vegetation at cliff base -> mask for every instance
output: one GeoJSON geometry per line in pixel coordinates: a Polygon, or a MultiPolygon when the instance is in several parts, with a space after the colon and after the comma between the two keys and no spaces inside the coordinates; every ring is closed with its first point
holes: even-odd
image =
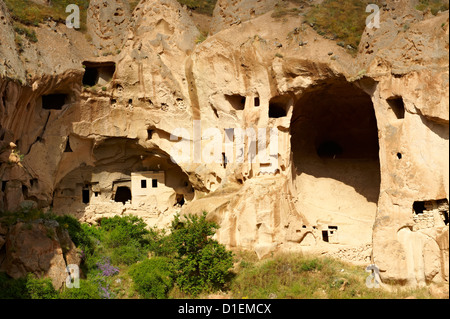
{"type": "Polygon", "coordinates": [[[0,298],[29,299],[109,299],[136,298],[170,298],[172,291],[180,296],[195,297],[203,293],[210,293],[223,289],[229,283],[233,261],[232,253],[212,238],[219,225],[206,219],[206,213],[181,217],[176,215],[168,232],[156,229],[148,229],[146,224],[141,218],[134,216],[118,216],[102,219],[97,226],[81,223],[72,216],[58,216],[51,213],[44,213],[38,210],[2,214],[3,222],[11,226],[18,222],[30,222],[38,220],[55,220],[61,228],[67,230],[78,251],[82,261],[80,287],[68,289],[64,286],[61,291],[55,291],[49,279],[40,279],[31,274],[25,279],[12,279],[4,273],[0,273],[0,298]]]}
{"type": "Polygon", "coordinates": [[[64,284],[60,291],[55,290],[49,278],[39,278],[30,273],[24,278],[14,279],[0,271],[0,299],[123,299],[206,298],[211,294],[221,295],[225,298],[254,299],[335,299],[350,298],[354,299],[371,298],[434,298],[427,287],[416,289],[400,289],[391,291],[369,288],[365,285],[368,274],[363,266],[356,266],[331,258],[304,255],[299,253],[278,253],[260,260],[254,252],[242,250],[230,251],[213,238],[219,226],[208,219],[206,213],[198,215],[176,216],[168,230],[149,228],[142,219],[136,216],[117,216],[100,220],[96,226],[80,222],[72,216],[59,216],[37,210],[2,213],[2,223],[11,226],[18,222],[24,223],[39,220],[56,220],[61,228],[67,230],[78,251],[82,261],[80,287],[68,289],[64,284]]]}
{"type": "Polygon", "coordinates": [[[259,261],[254,253],[242,252],[236,255],[237,264],[235,268],[236,276],[232,281],[230,287],[230,294],[233,298],[254,299],[401,299],[409,297],[424,299],[433,298],[427,288],[407,289],[394,289],[390,291],[380,288],[368,288],[365,283],[369,273],[365,271],[365,266],[356,266],[332,258],[294,253],[281,253],[259,261]]]}

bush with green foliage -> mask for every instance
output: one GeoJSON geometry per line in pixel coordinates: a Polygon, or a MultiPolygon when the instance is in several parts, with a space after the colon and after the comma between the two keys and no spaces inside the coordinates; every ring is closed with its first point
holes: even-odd
{"type": "Polygon", "coordinates": [[[115,248],[112,252],[111,261],[112,259],[113,264],[118,264],[131,265],[146,258],[147,256],[147,249],[141,245],[136,241],[129,241],[126,245],[120,246],[115,248]]]}
{"type": "Polygon", "coordinates": [[[92,252],[93,248],[93,244],[88,232],[87,227],[82,225],[75,217],[68,215],[61,216],[54,216],[55,220],[59,223],[60,227],[67,229],[69,235],[76,247],[80,249],[85,252],[92,252]]]}
{"type": "Polygon", "coordinates": [[[0,274],[0,297],[47,299],[59,298],[68,299],[87,299],[112,298],[124,292],[118,291],[114,276],[120,272],[121,276],[130,276],[139,295],[144,298],[165,298],[176,284],[182,292],[195,296],[202,292],[207,292],[222,288],[229,278],[229,271],[232,266],[232,253],[226,250],[224,246],[211,239],[219,225],[206,220],[206,213],[200,216],[175,217],[169,232],[155,229],[147,230],[145,222],[141,218],[134,216],[119,216],[103,219],[98,226],[82,224],[72,216],[58,216],[33,210],[2,216],[7,223],[14,223],[20,220],[51,219],[57,221],[62,229],[66,229],[75,244],[83,255],[81,269],[86,279],[80,279],[80,289],[64,289],[60,294],[54,290],[49,279],[42,280],[30,277],[25,279],[15,280],[0,274]],[[153,258],[147,259],[149,252],[153,254],[153,258]],[[126,267],[131,265],[129,273],[126,267]]]}
{"type": "Polygon", "coordinates": [[[59,295],[53,286],[51,279],[48,278],[44,279],[40,279],[31,274],[28,274],[27,279],[26,286],[27,290],[30,295],[31,299],[58,299],[59,295]]]}
{"type": "Polygon", "coordinates": [[[160,256],[171,257],[175,254],[175,250],[174,243],[171,236],[163,229],[158,229],[156,228],[150,229],[149,233],[146,237],[148,241],[148,250],[156,256],[160,256]]]}
{"type": "Polygon", "coordinates": [[[98,285],[94,281],[84,279],[80,279],[80,288],[65,288],[63,292],[60,295],[60,299],[101,299],[101,297],[98,285]]]}
{"type": "Polygon", "coordinates": [[[131,242],[136,242],[142,245],[149,244],[145,237],[149,232],[146,228],[146,223],[140,218],[136,216],[114,216],[113,218],[109,218],[101,220],[101,227],[104,231],[109,233],[107,240],[107,244],[111,247],[117,247],[126,245],[131,242]]]}
{"type": "Polygon", "coordinates": [[[59,299],[59,294],[53,287],[51,279],[47,278],[43,279],[38,278],[33,274],[29,273],[26,277],[16,279],[12,278],[5,273],[0,272],[0,299],[59,299]]]}
{"type": "Polygon", "coordinates": [[[153,258],[145,260],[132,266],[129,271],[129,273],[133,281],[135,289],[142,298],[150,299],[151,298],[162,299],[167,298],[167,294],[173,288],[173,265],[172,260],[166,257],[153,257],[153,258]]]}
{"type": "Polygon", "coordinates": [[[212,238],[218,227],[216,223],[206,220],[206,211],[201,216],[191,215],[187,216],[183,222],[179,216],[176,216],[171,226],[171,235],[176,252],[174,261],[176,272],[176,282],[182,291],[189,293],[195,296],[204,291],[213,291],[222,288],[230,275],[229,271],[233,264],[233,256],[231,251],[227,251],[224,246],[212,238]]]}
{"type": "Polygon", "coordinates": [[[25,278],[14,279],[7,275],[6,273],[0,272],[0,299],[30,299],[31,297],[27,289],[27,279],[25,278]]]}

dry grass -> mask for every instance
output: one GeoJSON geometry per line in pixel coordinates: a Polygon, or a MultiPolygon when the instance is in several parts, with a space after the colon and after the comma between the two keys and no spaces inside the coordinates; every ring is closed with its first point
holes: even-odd
{"type": "Polygon", "coordinates": [[[350,51],[356,52],[358,46],[363,32],[365,28],[365,21],[368,14],[365,10],[368,3],[380,4],[380,1],[372,0],[350,0],[346,1],[332,0],[324,0],[321,4],[314,7],[306,14],[305,19],[320,35],[340,41],[344,47],[351,46],[350,51]]]}
{"type": "Polygon", "coordinates": [[[421,0],[418,2],[420,2],[416,7],[417,10],[422,11],[430,10],[433,15],[435,15],[440,11],[444,11],[449,10],[449,1],[437,0],[421,0]]]}
{"type": "Polygon", "coordinates": [[[89,4],[89,0],[53,0],[51,6],[40,5],[29,0],[5,0],[6,5],[11,13],[12,17],[15,21],[28,26],[37,26],[44,21],[51,18],[52,20],[65,23],[66,17],[70,14],[65,12],[66,8],[69,4],[75,4],[79,6],[80,10],[81,29],[83,32],[86,28],[86,14],[89,4]]]}
{"type": "Polygon", "coordinates": [[[366,288],[365,281],[368,275],[364,267],[359,267],[329,258],[322,258],[297,254],[280,254],[264,260],[258,261],[254,254],[246,253],[236,253],[237,265],[235,270],[236,274],[231,283],[229,293],[232,298],[267,299],[271,298],[288,299],[400,299],[411,297],[423,299],[433,298],[427,288],[415,289],[395,289],[391,292],[378,288],[366,288]]]}
{"type": "Polygon", "coordinates": [[[217,0],[176,0],[182,5],[186,5],[188,9],[194,10],[198,13],[205,14],[211,16],[212,16],[217,0]]]}

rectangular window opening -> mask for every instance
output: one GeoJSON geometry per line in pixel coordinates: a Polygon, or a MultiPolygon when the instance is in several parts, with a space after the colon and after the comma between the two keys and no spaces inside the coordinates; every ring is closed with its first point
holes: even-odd
{"type": "Polygon", "coordinates": [[[62,108],[66,103],[68,95],[66,94],[52,94],[48,95],[43,95],[42,98],[42,108],[48,110],[61,110],[62,108]]]}
{"type": "Polygon", "coordinates": [[[329,230],[322,230],[322,237],[324,242],[329,242],[328,231],[329,230]]]}
{"type": "Polygon", "coordinates": [[[89,189],[86,188],[82,190],[82,201],[84,204],[88,204],[90,201],[90,193],[89,189]]]}
{"type": "Polygon", "coordinates": [[[227,163],[228,161],[225,153],[223,151],[222,156],[222,160],[224,169],[225,168],[227,167],[227,163]]]}
{"type": "Polygon", "coordinates": [[[147,181],[148,180],[145,179],[141,180],[141,187],[142,189],[146,189],[147,187],[147,181]]]}
{"type": "Polygon", "coordinates": [[[417,201],[413,203],[413,210],[415,214],[423,214],[426,209],[424,201],[417,201]]]}
{"type": "Polygon", "coordinates": [[[152,179],[152,188],[157,188],[158,187],[158,183],[157,179],[152,179]]]}
{"type": "Polygon", "coordinates": [[[254,105],[255,107],[259,107],[260,105],[260,98],[259,97],[255,97],[254,101],[254,105]]]}
{"type": "Polygon", "coordinates": [[[388,99],[387,98],[387,102],[395,115],[397,119],[403,119],[405,115],[405,109],[404,102],[402,98],[403,97],[396,96],[388,99]]]}

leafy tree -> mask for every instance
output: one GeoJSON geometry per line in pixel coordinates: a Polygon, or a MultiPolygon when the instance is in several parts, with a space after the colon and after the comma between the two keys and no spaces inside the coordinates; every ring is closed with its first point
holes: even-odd
{"type": "Polygon", "coordinates": [[[125,245],[131,241],[135,241],[142,245],[144,245],[148,243],[144,236],[150,232],[146,228],[146,223],[140,218],[136,216],[114,216],[113,218],[109,218],[101,220],[101,227],[104,231],[109,232],[108,244],[112,247],[117,247],[125,245]]]}
{"type": "Polygon", "coordinates": [[[221,288],[226,282],[229,275],[229,270],[232,266],[233,257],[232,252],[226,250],[224,246],[212,238],[218,227],[216,223],[206,220],[207,213],[205,211],[202,216],[188,215],[183,222],[177,215],[172,223],[171,230],[172,239],[176,248],[175,265],[176,271],[176,281],[181,290],[191,294],[196,295],[202,291],[212,291],[221,288]]]}
{"type": "Polygon", "coordinates": [[[153,257],[155,258],[148,259],[134,265],[130,268],[129,273],[133,280],[135,289],[139,293],[141,297],[148,299],[151,298],[162,299],[167,298],[167,294],[173,286],[173,280],[172,276],[173,272],[173,266],[171,260],[165,257],[153,257]]]}

